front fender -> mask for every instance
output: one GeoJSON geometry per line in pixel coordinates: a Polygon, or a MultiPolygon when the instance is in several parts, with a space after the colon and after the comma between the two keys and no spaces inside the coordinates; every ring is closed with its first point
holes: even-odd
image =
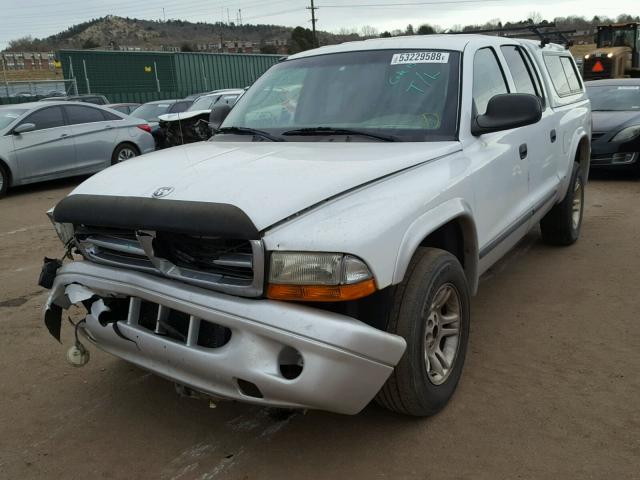
{"type": "Polygon", "coordinates": [[[409,264],[416,251],[425,238],[449,222],[456,222],[461,227],[464,241],[464,269],[471,292],[475,293],[477,289],[478,277],[478,244],[476,227],[474,222],[471,207],[463,198],[453,198],[425,212],[414,221],[407,230],[401,242],[395,264],[393,280],[394,284],[400,283],[403,279],[409,264]]]}

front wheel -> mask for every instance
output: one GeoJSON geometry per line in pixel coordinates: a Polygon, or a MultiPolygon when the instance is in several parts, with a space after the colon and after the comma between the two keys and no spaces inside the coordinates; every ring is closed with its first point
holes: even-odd
{"type": "Polygon", "coordinates": [[[569,187],[563,200],[557,204],[544,216],[540,222],[542,237],[545,242],[554,245],[567,246],[573,244],[578,240],[582,223],[584,206],[584,180],[581,173],[579,164],[574,161],[569,187]]]}
{"type": "Polygon", "coordinates": [[[385,408],[403,414],[417,416],[433,415],[442,409],[453,395],[461,375],[465,357],[469,332],[470,314],[468,286],[464,272],[457,258],[445,251],[433,248],[421,248],[413,258],[404,280],[395,290],[387,330],[404,338],[407,343],[407,350],[392,374],[376,397],[376,401],[385,408]]]}

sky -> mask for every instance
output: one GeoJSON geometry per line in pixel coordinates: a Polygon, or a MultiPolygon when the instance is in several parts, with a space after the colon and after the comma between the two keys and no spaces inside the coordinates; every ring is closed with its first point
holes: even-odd
{"type": "MultiPolygon", "coordinates": [[[[209,22],[235,20],[240,8],[244,23],[264,23],[291,26],[310,26],[309,0],[272,0],[268,1],[248,0],[153,0],[146,2],[130,0],[0,0],[0,50],[6,47],[9,40],[22,36],[45,37],[63,30],[77,23],[110,14],[147,19],[177,19],[209,22]]],[[[503,22],[526,19],[535,11],[550,21],[557,16],[580,15],[590,18],[595,15],[614,17],[622,13],[640,15],[640,1],[636,0],[538,0],[534,2],[521,0],[315,0],[318,29],[335,32],[343,28],[359,30],[364,24],[383,30],[404,29],[410,23],[416,26],[427,23],[448,27],[458,24],[480,24],[499,17],[503,22]]]]}

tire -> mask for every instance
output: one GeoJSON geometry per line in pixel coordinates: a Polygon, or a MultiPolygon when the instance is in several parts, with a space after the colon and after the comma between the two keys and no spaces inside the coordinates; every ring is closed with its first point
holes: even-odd
{"type": "Polygon", "coordinates": [[[118,145],[114,151],[111,158],[111,164],[114,165],[130,159],[140,155],[138,148],[134,145],[130,143],[123,143],[118,145]]]}
{"type": "Polygon", "coordinates": [[[581,228],[584,208],[584,180],[581,173],[579,164],[574,162],[569,187],[563,200],[552,208],[542,219],[540,223],[542,238],[546,243],[553,245],[566,246],[571,245],[577,241],[579,237],[581,228]]]}
{"type": "MultiPolygon", "coordinates": [[[[387,331],[401,336],[407,341],[407,348],[404,355],[376,397],[377,403],[387,409],[402,414],[422,417],[436,414],[447,404],[454,392],[462,373],[469,333],[470,314],[468,285],[462,267],[456,257],[443,250],[432,248],[420,248],[412,260],[403,281],[395,290],[389,315],[387,331]],[[430,358],[443,358],[436,353],[436,348],[450,363],[450,368],[441,370],[445,375],[438,373],[437,364],[430,358]],[[446,330],[454,330],[457,325],[458,335],[443,336],[444,329],[439,325],[447,325],[446,330]],[[436,307],[445,296],[448,300],[440,308],[436,307]],[[457,315],[457,321],[450,320],[457,315]],[[438,327],[433,327],[434,320],[438,327]],[[447,323],[440,324],[445,319],[447,323]]],[[[441,368],[443,362],[436,362],[441,368]]]]}
{"type": "Polygon", "coordinates": [[[10,178],[8,171],[4,165],[0,162],[0,198],[4,197],[9,188],[10,178]]]}

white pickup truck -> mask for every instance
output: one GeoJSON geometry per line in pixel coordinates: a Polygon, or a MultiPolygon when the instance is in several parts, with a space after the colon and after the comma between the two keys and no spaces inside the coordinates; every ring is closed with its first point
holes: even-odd
{"type": "Polygon", "coordinates": [[[477,292],[479,277],[539,222],[544,241],[562,246],[576,242],[580,231],[590,154],[590,105],[570,53],[560,46],[530,41],[471,35],[434,35],[370,40],[320,48],[291,56],[268,70],[231,109],[222,107],[211,114],[218,133],[209,141],[149,154],[108,169],[83,182],[50,213],[59,236],[77,261],[45,263],[40,283],[52,289],[45,311],[45,324],[59,341],[62,311],[77,303],[87,309],[86,317],[76,324],[76,341],[68,356],[79,365],[89,360],[82,337],[101,349],[175,382],[184,390],[218,398],[286,408],[319,409],[354,415],[375,398],[384,408],[419,417],[439,412],[451,397],[461,376],[469,334],[470,296],[477,292]]]}

